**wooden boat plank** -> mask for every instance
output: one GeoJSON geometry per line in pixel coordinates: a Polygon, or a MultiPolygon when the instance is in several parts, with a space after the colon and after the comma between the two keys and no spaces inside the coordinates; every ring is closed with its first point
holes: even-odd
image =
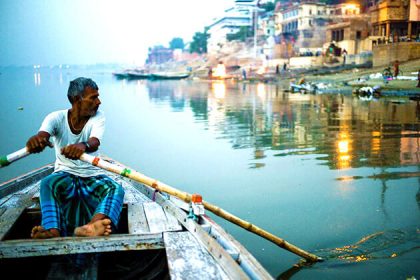
{"type": "Polygon", "coordinates": [[[163,207],[163,209],[165,213],[167,221],[167,225],[166,226],[168,231],[181,231],[182,229],[182,227],[178,220],[169,212],[168,211],[168,207],[163,207]]]}
{"type": "Polygon", "coordinates": [[[121,184],[125,191],[124,200],[124,202],[128,204],[129,203],[136,202],[140,203],[148,201],[150,201],[150,199],[143,194],[134,189],[132,185],[128,183],[123,180],[120,180],[119,183],[121,184]]]}
{"type": "Polygon", "coordinates": [[[105,237],[66,237],[41,240],[24,239],[4,241],[0,242],[0,259],[5,258],[15,258],[39,256],[57,255],[85,253],[110,252],[119,251],[141,250],[158,249],[163,249],[164,247],[162,232],[153,234],[116,234],[105,237]]]}
{"type": "Polygon", "coordinates": [[[146,217],[143,207],[143,204],[137,203],[136,204],[132,203],[128,205],[128,230],[130,234],[150,233],[150,231],[146,217]]]}
{"type": "MultiPolygon", "coordinates": [[[[199,225],[191,219],[187,218],[187,213],[175,206],[172,201],[168,200],[162,195],[160,193],[156,193],[155,196],[156,200],[163,208],[167,208],[167,212],[173,215],[190,232],[206,249],[208,253],[212,256],[228,275],[234,279],[248,279],[248,277],[235,261],[223,248],[214,238],[207,234],[206,230],[199,225]]],[[[142,184],[134,183],[134,187],[142,189],[143,188],[149,188],[142,184]]]]}
{"type": "Polygon", "coordinates": [[[189,232],[164,232],[164,241],[168,263],[169,271],[171,279],[229,279],[227,275],[209,254],[189,232]]]}
{"type": "MultiPolygon", "coordinates": [[[[32,197],[33,196],[37,193],[39,193],[40,181],[38,181],[28,185],[27,187],[14,193],[7,196],[0,200],[0,205],[2,206],[6,206],[11,207],[13,203],[15,203],[24,196],[30,193],[32,197]]],[[[30,203],[30,201],[27,202],[30,203]]]]}
{"type": "Polygon", "coordinates": [[[27,187],[31,183],[39,181],[40,179],[53,172],[53,167],[52,165],[48,165],[18,177],[10,180],[1,184],[0,185],[0,197],[4,197],[12,193],[14,193],[27,187]]]}
{"type": "Polygon", "coordinates": [[[144,211],[146,215],[149,228],[151,233],[162,232],[166,231],[167,229],[166,225],[167,223],[166,216],[161,206],[155,202],[147,202],[143,204],[144,211]]]}
{"type": "Polygon", "coordinates": [[[20,195],[12,194],[7,196],[7,200],[6,198],[0,202],[0,207],[6,209],[7,209],[14,206],[12,205],[16,205],[16,204],[21,198],[21,196],[20,195]]]}
{"type": "Polygon", "coordinates": [[[238,254],[238,262],[240,265],[247,273],[249,275],[254,279],[274,279],[261,265],[255,258],[255,257],[248,252],[242,245],[208,216],[202,217],[209,223],[211,224],[211,228],[210,235],[212,236],[222,244],[226,244],[226,251],[232,251],[238,254]]]}
{"type": "MultiPolygon", "coordinates": [[[[185,217],[188,215],[177,207],[186,208],[187,204],[171,196],[169,201],[159,193],[155,193],[156,202],[162,205],[164,209],[173,215],[181,222],[183,226],[188,227],[189,231],[201,236],[202,236],[202,241],[213,256],[216,255],[211,244],[215,244],[214,246],[224,253],[226,260],[228,255],[232,260],[237,259],[239,264],[250,277],[256,279],[274,279],[249,252],[237,241],[227,233],[217,224],[207,216],[204,216],[205,224],[200,226],[185,217]],[[223,248],[218,242],[223,238],[228,245],[222,244],[227,248],[223,248]],[[206,231],[210,233],[212,237],[208,238],[206,231]],[[192,225],[188,226],[187,222],[192,225]],[[233,256],[229,256],[230,253],[233,256]]],[[[151,196],[154,191],[151,188],[139,183],[133,182],[135,188],[142,192],[151,196]]],[[[226,268],[234,271],[228,274],[235,273],[234,265],[231,264],[230,260],[226,262],[221,261],[226,268]]]]}
{"type": "Polygon", "coordinates": [[[0,217],[0,240],[4,240],[3,239],[7,233],[12,227],[15,221],[18,219],[25,209],[33,204],[31,200],[33,193],[37,191],[40,184],[36,183],[31,185],[27,191],[19,193],[13,194],[1,207],[2,209],[6,209],[0,217]]]}
{"type": "Polygon", "coordinates": [[[14,222],[15,221],[20,217],[24,210],[25,210],[26,206],[21,206],[13,208],[8,208],[3,214],[0,218],[0,240],[3,240],[5,236],[9,231],[12,227],[14,222]]]}

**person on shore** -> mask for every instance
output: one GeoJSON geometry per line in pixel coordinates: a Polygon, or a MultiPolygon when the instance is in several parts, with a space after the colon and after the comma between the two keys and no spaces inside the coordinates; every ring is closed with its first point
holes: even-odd
{"type": "Polygon", "coordinates": [[[306,83],[306,81],[302,73],[300,80],[299,78],[299,80],[297,84],[300,85],[302,85],[306,83]]]}
{"type": "Polygon", "coordinates": [[[211,66],[210,66],[208,70],[208,78],[211,79],[213,78],[213,70],[211,66]]]}
{"type": "Polygon", "coordinates": [[[418,71],[418,82],[417,87],[419,87],[420,89],[420,68],[418,71]]]}
{"type": "Polygon", "coordinates": [[[283,70],[284,72],[287,71],[287,64],[285,61],[283,65],[283,70]]]}
{"type": "Polygon", "coordinates": [[[243,80],[246,80],[247,78],[247,72],[245,67],[242,67],[242,76],[243,80]]]}
{"type": "Polygon", "coordinates": [[[277,63],[275,70],[276,75],[279,75],[280,73],[280,67],[277,63]]]}
{"type": "Polygon", "coordinates": [[[41,181],[40,192],[40,202],[42,218],[41,225],[33,228],[30,236],[35,239],[43,239],[64,236],[105,236],[110,234],[117,226],[123,203],[124,191],[120,185],[104,174],[101,169],[90,164],[78,160],[83,153],[90,153],[96,156],[104,131],[105,118],[103,112],[99,111],[100,102],[97,84],[91,79],[80,77],[70,82],[67,95],[71,105],[71,109],[52,112],[46,116],[37,134],[29,138],[26,144],[27,150],[31,153],[38,153],[44,150],[46,146],[54,146],[56,157],[54,172],[41,181]],[[50,143],[50,137],[52,138],[54,145],[50,143]]]}
{"type": "Polygon", "coordinates": [[[396,79],[399,74],[399,62],[397,59],[394,63],[394,79],[395,77],[396,79]]]}
{"type": "Polygon", "coordinates": [[[347,52],[346,49],[343,49],[342,53],[343,59],[343,67],[346,63],[347,52]]]}

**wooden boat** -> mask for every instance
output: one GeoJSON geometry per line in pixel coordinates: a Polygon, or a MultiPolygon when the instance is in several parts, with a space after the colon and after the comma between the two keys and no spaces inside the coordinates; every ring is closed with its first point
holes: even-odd
{"type": "Polygon", "coordinates": [[[112,75],[118,79],[125,79],[129,78],[129,73],[127,71],[124,71],[120,72],[113,72],[112,75]]]}
{"type": "Polygon", "coordinates": [[[106,237],[65,237],[41,240],[34,240],[29,237],[32,226],[40,224],[39,189],[41,179],[53,172],[53,165],[48,165],[0,185],[0,268],[3,274],[12,275],[18,279],[56,279],[60,278],[71,279],[273,279],[270,275],[252,255],[237,241],[209,217],[200,211],[199,215],[193,215],[192,209],[201,209],[199,203],[189,204],[169,195],[158,192],[152,188],[122,176],[109,173],[109,175],[122,184],[126,192],[123,211],[121,217],[118,232],[106,237]]]}
{"type": "Polygon", "coordinates": [[[316,85],[313,85],[308,83],[302,84],[290,83],[290,89],[288,89],[292,92],[309,93],[316,93],[317,90],[316,85]]]}
{"type": "Polygon", "coordinates": [[[161,79],[170,80],[175,80],[188,78],[190,75],[190,73],[180,72],[154,72],[156,73],[151,73],[150,78],[156,80],[163,80],[161,79]]]}
{"type": "Polygon", "coordinates": [[[148,79],[152,76],[150,74],[143,70],[130,70],[132,71],[128,71],[128,78],[131,79],[148,79]]]}

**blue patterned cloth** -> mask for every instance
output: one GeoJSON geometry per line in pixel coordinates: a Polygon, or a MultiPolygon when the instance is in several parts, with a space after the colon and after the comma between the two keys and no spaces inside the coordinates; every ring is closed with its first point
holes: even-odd
{"type": "Polygon", "coordinates": [[[72,235],[75,228],[87,224],[95,214],[105,214],[111,221],[114,228],[117,226],[122,208],[124,195],[124,191],[121,185],[105,175],[89,177],[81,177],[62,171],[53,173],[41,180],[40,200],[42,216],[42,226],[46,229],[50,229],[54,228],[60,231],[61,236],[65,236],[72,235]]]}

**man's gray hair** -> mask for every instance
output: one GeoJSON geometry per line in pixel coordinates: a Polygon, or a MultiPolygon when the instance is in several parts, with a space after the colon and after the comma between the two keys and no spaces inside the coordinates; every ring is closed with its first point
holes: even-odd
{"type": "Polygon", "coordinates": [[[80,96],[81,98],[83,94],[86,87],[89,87],[95,90],[99,89],[97,85],[93,80],[89,78],[79,77],[70,82],[67,95],[69,100],[72,104],[76,97],[80,96]]]}

